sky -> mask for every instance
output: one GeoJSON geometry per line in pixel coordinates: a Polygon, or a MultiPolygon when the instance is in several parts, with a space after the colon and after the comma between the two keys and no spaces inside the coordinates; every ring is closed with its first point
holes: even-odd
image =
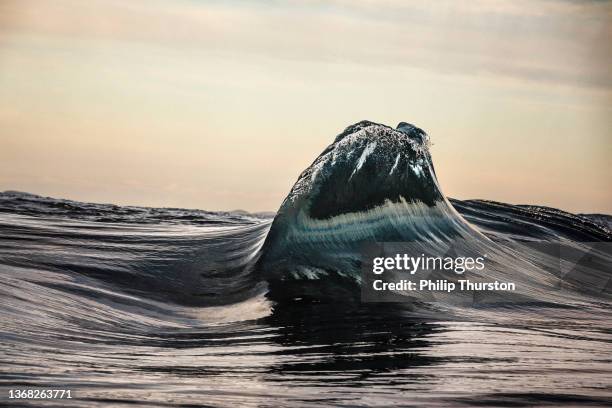
{"type": "Polygon", "coordinates": [[[529,1],[452,1],[346,0],[314,1],[99,0],[0,0],[0,190],[16,190],[83,201],[223,210],[242,209],[253,211],[276,210],[303,169],[348,125],[365,119],[394,126],[402,120],[422,128],[431,136],[434,165],[445,195],[461,199],[480,198],[512,203],[546,205],[574,212],[612,212],[612,3],[604,1],[535,0],[529,1]]]}

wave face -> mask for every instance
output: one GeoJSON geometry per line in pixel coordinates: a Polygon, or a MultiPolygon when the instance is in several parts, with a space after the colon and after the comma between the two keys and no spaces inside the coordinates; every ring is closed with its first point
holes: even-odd
{"type": "Polygon", "coordinates": [[[349,127],[334,140],[300,176],[279,209],[266,240],[260,265],[264,270],[284,274],[302,271],[311,275],[331,270],[341,273],[356,272],[359,262],[359,249],[365,242],[394,241],[431,241],[438,239],[468,238],[479,235],[454,209],[442,193],[436,178],[429,150],[429,137],[423,130],[402,121],[395,129],[368,121],[363,121],[349,127]]]}
{"type": "MultiPolygon", "coordinates": [[[[536,241],[559,242],[563,240],[582,241],[609,241],[611,236],[607,228],[583,217],[544,207],[514,206],[493,202],[448,200],[442,192],[436,177],[429,149],[429,138],[423,130],[402,121],[395,129],[384,125],[363,121],[349,127],[334,140],[300,176],[281,206],[268,233],[258,265],[268,279],[279,279],[284,281],[279,292],[287,296],[302,296],[305,291],[314,298],[334,297],[339,287],[345,289],[353,283],[355,295],[360,282],[362,253],[365,243],[410,242],[413,253],[434,256],[444,254],[446,245],[451,244],[462,252],[489,256],[489,265],[484,272],[470,272],[470,279],[507,281],[508,277],[523,290],[519,293],[504,297],[503,302],[547,302],[565,304],[588,285],[580,285],[574,290],[559,292],[556,287],[566,280],[567,271],[559,267],[559,262],[571,261],[570,257],[555,261],[544,251],[522,245],[519,249],[516,243],[536,241]]],[[[571,247],[584,255],[593,249],[586,245],[571,247]]],[[[606,282],[606,269],[596,272],[599,282],[606,282]]],[[[573,271],[574,276],[589,273],[573,271]]]]}
{"type": "MultiPolygon", "coordinates": [[[[420,406],[494,405],[609,405],[612,319],[609,254],[591,251],[590,243],[612,241],[605,216],[581,216],[545,207],[513,205],[479,200],[462,201],[445,198],[436,179],[425,132],[403,123],[397,129],[362,121],[346,129],[301,175],[276,215],[83,203],[16,192],[0,193],[0,386],[4,396],[8,388],[44,387],[73,389],[75,397],[61,406],[89,407],[150,405],[159,406],[391,406],[410,402],[420,406]],[[436,252],[444,242],[462,238],[477,250],[486,250],[496,262],[487,272],[491,277],[510,276],[526,288],[527,302],[463,307],[421,302],[414,305],[361,303],[359,297],[360,246],[367,241],[411,241],[425,252],[436,252]],[[560,261],[529,246],[518,252],[515,245],[556,242],[572,250],[572,256],[587,254],[600,266],[567,280],[563,290],[550,290],[560,277],[554,275],[560,261]]],[[[2,401],[19,406],[52,405],[47,401],[2,401]]]]}

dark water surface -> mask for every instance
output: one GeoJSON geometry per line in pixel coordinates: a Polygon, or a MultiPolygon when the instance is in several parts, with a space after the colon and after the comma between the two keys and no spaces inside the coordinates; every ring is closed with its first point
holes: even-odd
{"type": "MultiPolygon", "coordinates": [[[[226,406],[455,406],[608,405],[612,403],[612,313],[609,291],[574,296],[554,305],[515,306],[461,309],[432,305],[362,304],[353,295],[355,282],[335,286],[334,293],[323,298],[287,296],[305,282],[268,281],[245,266],[254,263],[273,219],[239,212],[221,213],[174,209],[155,209],[79,203],[14,193],[0,194],[0,380],[2,404],[34,406],[226,406]],[[73,400],[43,401],[7,400],[8,390],[34,387],[72,389],[73,400]]],[[[605,240],[610,232],[586,218],[539,207],[520,207],[494,203],[453,201],[454,205],[470,224],[499,242],[511,239],[539,239],[554,234],[560,239],[605,240]]]]}

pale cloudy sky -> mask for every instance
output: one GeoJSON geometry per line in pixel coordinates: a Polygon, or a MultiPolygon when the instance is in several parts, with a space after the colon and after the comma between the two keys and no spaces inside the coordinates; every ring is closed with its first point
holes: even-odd
{"type": "Polygon", "coordinates": [[[94,202],[217,209],[276,210],[300,172],[348,125],[363,119],[394,125],[406,120],[428,131],[434,143],[432,154],[443,189],[448,196],[547,205],[572,211],[612,213],[612,4],[604,1],[461,1],[338,0],[326,1],[86,0],[0,0],[0,190],[11,189],[94,202]]]}

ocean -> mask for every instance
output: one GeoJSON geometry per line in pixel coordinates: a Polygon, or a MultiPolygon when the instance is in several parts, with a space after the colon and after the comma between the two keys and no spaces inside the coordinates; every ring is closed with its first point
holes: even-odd
{"type": "Polygon", "coordinates": [[[0,193],[0,389],[4,406],[106,407],[137,406],[182,407],[437,406],[609,406],[612,402],[612,311],[611,254],[605,250],[612,237],[606,215],[575,215],[547,207],[513,205],[488,201],[447,199],[439,188],[423,135],[405,123],[395,130],[365,121],[347,129],[301,176],[277,213],[217,212],[171,208],[149,208],[86,203],[16,192],[0,193]],[[359,245],[365,242],[417,242],[424,251],[457,236],[473,239],[502,265],[486,273],[514,279],[524,290],[519,298],[491,303],[458,304],[421,300],[406,302],[362,302],[359,245]],[[588,272],[558,274],[566,259],[537,252],[530,243],[552,243],[590,257],[588,272]],[[71,399],[8,399],[9,389],[71,389],[71,399]],[[518,243],[527,249],[516,253],[518,243]]]}

